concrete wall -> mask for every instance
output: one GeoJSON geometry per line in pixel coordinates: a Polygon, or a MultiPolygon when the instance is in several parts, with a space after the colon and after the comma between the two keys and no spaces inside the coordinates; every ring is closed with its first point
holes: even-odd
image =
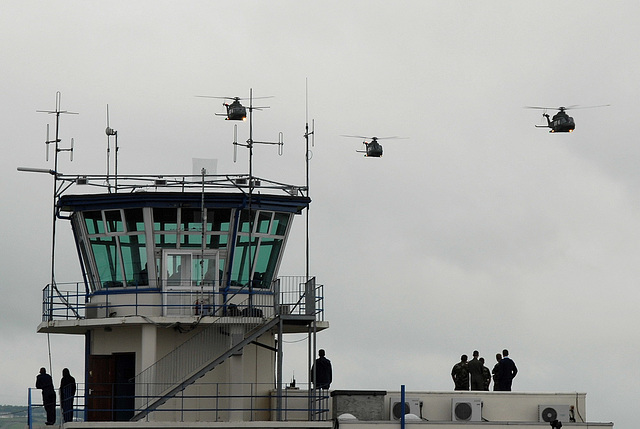
{"type": "MultiPolygon", "coordinates": [[[[557,393],[501,392],[427,392],[407,391],[405,395],[405,401],[412,404],[420,403],[419,409],[410,411],[424,421],[453,422],[452,405],[454,401],[469,399],[478,399],[482,402],[481,413],[481,421],[487,422],[539,422],[539,405],[560,405],[573,406],[576,422],[587,422],[586,405],[586,394],[577,392],[557,393]]],[[[380,391],[335,391],[330,393],[333,398],[331,415],[336,418],[343,414],[347,413],[352,415],[361,421],[374,421],[379,416],[381,421],[390,420],[390,409],[394,400],[399,402],[400,392],[389,391],[382,397],[380,391]]]]}

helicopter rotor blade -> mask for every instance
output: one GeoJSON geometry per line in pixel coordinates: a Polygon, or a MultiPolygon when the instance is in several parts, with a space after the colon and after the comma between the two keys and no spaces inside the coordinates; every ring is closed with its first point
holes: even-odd
{"type": "Polygon", "coordinates": [[[585,106],[575,105],[571,105],[566,107],[562,106],[558,107],[553,107],[531,106],[524,106],[524,108],[532,109],[547,110],[551,109],[552,110],[569,110],[582,109],[591,108],[606,107],[611,105],[609,104],[602,104],[604,105],[585,106]]]}
{"type": "Polygon", "coordinates": [[[605,104],[601,105],[585,106],[573,105],[575,106],[570,106],[564,109],[566,110],[573,109],[571,110],[580,109],[596,108],[603,107],[607,107],[611,105],[609,104],[605,104]]]}
{"type": "Polygon", "coordinates": [[[524,106],[524,108],[531,109],[545,110],[552,109],[560,109],[558,108],[552,107],[548,107],[530,106],[524,106]]]}
{"type": "Polygon", "coordinates": [[[197,95],[195,97],[202,98],[206,98],[223,99],[234,100],[238,97],[233,97],[215,96],[201,95],[197,95]]]}
{"type": "Polygon", "coordinates": [[[370,137],[363,136],[359,135],[340,135],[343,137],[358,138],[369,139],[370,137]]]}
{"type": "Polygon", "coordinates": [[[408,137],[389,136],[385,137],[366,136],[358,135],[341,135],[342,137],[359,138],[369,140],[375,140],[396,139],[407,139],[408,137]]]}
{"type": "MultiPolygon", "coordinates": [[[[212,98],[216,99],[235,100],[247,100],[250,98],[248,97],[236,97],[216,96],[201,95],[197,95],[194,97],[203,98],[212,98]]],[[[253,97],[253,100],[260,99],[274,98],[274,96],[264,96],[260,97],[253,97]]]]}

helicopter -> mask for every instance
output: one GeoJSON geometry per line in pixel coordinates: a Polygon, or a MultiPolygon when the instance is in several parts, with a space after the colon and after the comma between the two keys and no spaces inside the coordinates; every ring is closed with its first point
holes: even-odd
{"type": "Polygon", "coordinates": [[[383,146],[377,141],[383,139],[399,139],[400,137],[392,136],[394,137],[371,137],[351,135],[343,135],[343,137],[350,137],[366,139],[362,142],[365,146],[365,150],[356,150],[356,152],[365,154],[364,157],[381,157],[383,153],[383,146]],[[369,142],[365,141],[367,140],[372,140],[369,142]]]}
{"type": "MultiPolygon", "coordinates": [[[[234,97],[231,104],[227,103],[223,103],[226,109],[226,120],[238,120],[245,121],[247,116],[246,112],[246,108],[240,103],[240,97],[234,97]]],[[[224,116],[224,114],[215,114],[219,116],[224,116]]]]}
{"type": "Polygon", "coordinates": [[[575,120],[567,114],[565,110],[574,109],[587,108],[604,107],[610,105],[606,105],[592,106],[578,107],[580,106],[558,107],[558,112],[551,118],[546,112],[547,109],[554,109],[556,108],[531,106],[527,106],[527,108],[544,110],[543,117],[545,117],[548,125],[534,125],[539,128],[550,128],[550,133],[563,132],[573,132],[575,128],[575,120]]]}
{"type": "MultiPolygon", "coordinates": [[[[225,120],[245,121],[247,117],[247,108],[241,104],[240,100],[243,100],[243,98],[237,97],[229,97],[207,96],[196,96],[203,98],[214,98],[226,100],[233,100],[231,103],[223,102],[223,105],[226,109],[226,113],[216,113],[215,116],[226,116],[225,120]]],[[[252,100],[264,98],[271,98],[270,96],[268,97],[252,97],[252,100]]],[[[248,109],[262,109],[267,107],[253,107],[253,106],[248,109]]]]}

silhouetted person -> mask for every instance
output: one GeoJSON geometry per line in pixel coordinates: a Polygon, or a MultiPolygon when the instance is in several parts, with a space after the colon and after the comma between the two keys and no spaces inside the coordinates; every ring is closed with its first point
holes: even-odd
{"type": "Polygon", "coordinates": [[[514,362],[508,357],[509,353],[507,349],[504,349],[502,353],[502,360],[499,362],[497,374],[498,374],[499,386],[499,390],[504,391],[511,391],[512,383],[513,378],[515,377],[518,371],[516,366],[514,362]]]}
{"type": "Polygon", "coordinates": [[[454,382],[455,390],[469,390],[469,373],[467,361],[468,357],[463,354],[459,363],[455,364],[452,370],[451,375],[454,382]]]}
{"type": "Polygon", "coordinates": [[[36,388],[42,390],[43,403],[47,416],[46,425],[51,425],[55,424],[56,418],[56,394],[53,381],[50,375],[46,373],[46,370],[43,366],[37,376],[36,381],[36,388]]]}
{"type": "Polygon", "coordinates": [[[69,422],[73,421],[73,404],[76,391],[76,383],[74,377],[72,377],[68,369],[64,368],[62,372],[63,376],[60,383],[60,400],[62,411],[63,422],[69,422]]]}
{"type": "Polygon", "coordinates": [[[482,366],[483,380],[483,390],[485,391],[489,391],[489,388],[492,377],[491,375],[491,371],[485,366],[484,367],[485,361],[483,357],[482,356],[479,360],[482,366]]]}
{"type": "Polygon", "coordinates": [[[478,360],[479,353],[476,349],[473,353],[473,359],[468,362],[468,369],[471,381],[471,391],[477,391],[484,390],[483,367],[482,363],[478,360]]]}
{"type": "Polygon", "coordinates": [[[312,383],[314,379],[314,370],[315,372],[315,389],[329,389],[330,385],[332,381],[332,368],[330,360],[325,357],[325,351],[321,348],[318,353],[320,357],[316,359],[315,363],[312,367],[310,377],[312,383]]]}
{"type": "Polygon", "coordinates": [[[497,391],[501,390],[499,384],[499,378],[498,374],[500,362],[502,359],[502,355],[499,353],[496,354],[496,359],[497,363],[494,366],[492,370],[494,384],[493,391],[497,391]]]}

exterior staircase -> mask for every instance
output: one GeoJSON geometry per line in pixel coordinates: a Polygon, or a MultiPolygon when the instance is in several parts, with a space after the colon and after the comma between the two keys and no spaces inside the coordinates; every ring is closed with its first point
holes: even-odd
{"type": "Polygon", "coordinates": [[[241,352],[243,348],[276,326],[280,320],[280,316],[276,315],[265,322],[262,318],[256,323],[249,320],[257,318],[241,318],[248,323],[241,323],[220,325],[215,323],[204,329],[135,377],[136,396],[140,398],[146,398],[143,405],[139,406],[131,421],[137,421],[142,419],[180,392],[230,357],[241,352]]]}

